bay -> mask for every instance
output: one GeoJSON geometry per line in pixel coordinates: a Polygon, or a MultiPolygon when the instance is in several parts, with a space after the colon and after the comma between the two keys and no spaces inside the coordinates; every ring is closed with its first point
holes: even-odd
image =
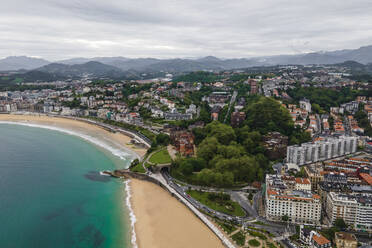
{"type": "MultiPolygon", "coordinates": [[[[118,160],[89,142],[74,136],[55,131],[39,128],[6,124],[0,124],[0,247],[4,248],[22,247],[33,248],[56,247],[77,247],[86,248],[91,247],[104,248],[129,247],[130,241],[130,226],[127,220],[127,210],[124,206],[124,184],[120,181],[99,175],[99,171],[107,169],[112,170],[118,166],[118,160]]],[[[121,165],[128,164],[129,160],[125,161],[121,160],[121,165]]]]}

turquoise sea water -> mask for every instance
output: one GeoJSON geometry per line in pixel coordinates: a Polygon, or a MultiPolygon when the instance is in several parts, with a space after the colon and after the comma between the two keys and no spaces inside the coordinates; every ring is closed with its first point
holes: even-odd
{"type": "MultiPolygon", "coordinates": [[[[91,247],[104,248],[129,247],[130,241],[130,226],[125,219],[127,214],[124,205],[125,201],[123,192],[124,186],[121,181],[98,175],[99,170],[114,169],[117,164],[117,160],[88,142],[77,137],[46,129],[6,124],[0,124],[0,248],[28,248],[91,247]]],[[[121,160],[123,164],[130,162],[121,160]]]]}

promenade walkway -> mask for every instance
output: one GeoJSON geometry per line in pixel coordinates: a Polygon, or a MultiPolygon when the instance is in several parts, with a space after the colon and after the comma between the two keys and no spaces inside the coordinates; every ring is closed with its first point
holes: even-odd
{"type": "Polygon", "coordinates": [[[151,174],[150,177],[154,178],[164,186],[166,187],[168,191],[177,196],[181,201],[183,203],[200,219],[213,231],[226,247],[231,248],[235,248],[235,246],[218,228],[202,213],[196,208],[188,201],[184,198],[184,196],[180,194],[170,186],[164,178],[160,173],[156,173],[158,174],[151,174]]]}

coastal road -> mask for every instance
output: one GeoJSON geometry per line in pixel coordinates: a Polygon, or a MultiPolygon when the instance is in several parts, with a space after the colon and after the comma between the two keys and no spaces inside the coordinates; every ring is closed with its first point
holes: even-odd
{"type": "Polygon", "coordinates": [[[230,194],[231,198],[239,203],[243,208],[246,212],[250,214],[250,218],[244,217],[231,216],[214,210],[207,207],[186,194],[186,190],[190,188],[195,190],[199,190],[209,192],[221,192],[221,190],[208,187],[208,188],[188,184],[184,184],[187,186],[179,186],[169,174],[167,171],[162,171],[163,176],[169,185],[177,191],[183,196],[192,204],[197,208],[209,214],[214,216],[219,219],[242,224],[242,225],[254,227],[267,230],[268,231],[276,236],[282,236],[288,233],[295,233],[295,227],[291,225],[269,221],[262,217],[258,216],[257,209],[257,202],[261,192],[256,193],[253,198],[253,207],[248,202],[248,201],[244,195],[247,192],[239,191],[235,191],[226,189],[222,190],[222,192],[230,194]]]}
{"type": "MultiPolygon", "coordinates": [[[[185,191],[186,189],[174,182],[172,177],[169,174],[167,170],[162,170],[161,173],[148,173],[148,175],[156,180],[168,189],[169,192],[174,195],[183,203],[213,231],[226,247],[236,247],[225,234],[218,229],[203,213],[207,213],[219,219],[243,225],[245,227],[253,227],[266,230],[275,235],[279,242],[280,242],[287,247],[295,247],[286,237],[296,232],[295,231],[295,227],[291,225],[268,221],[263,217],[258,216],[253,219],[232,216],[216,211],[205,206],[188,195],[185,191]]],[[[235,197],[239,198],[239,201],[243,201],[243,197],[237,191],[235,197]]],[[[252,213],[256,216],[257,212],[253,207],[252,213]]],[[[259,193],[254,195],[254,203],[256,200],[259,193]]],[[[248,210],[249,206],[243,205],[246,206],[248,210]]]]}
{"type": "Polygon", "coordinates": [[[192,204],[197,208],[219,219],[236,223],[243,223],[246,219],[243,217],[232,216],[215,210],[208,207],[193,198],[186,193],[188,187],[183,187],[174,182],[173,179],[166,170],[163,170],[161,174],[164,177],[168,184],[170,186],[178,192],[183,196],[192,204]]]}

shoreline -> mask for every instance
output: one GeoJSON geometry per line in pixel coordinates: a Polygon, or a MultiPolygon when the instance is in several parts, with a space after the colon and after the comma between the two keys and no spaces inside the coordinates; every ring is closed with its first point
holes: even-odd
{"type": "Polygon", "coordinates": [[[122,159],[118,153],[119,148],[124,150],[127,154],[139,158],[143,158],[147,151],[147,149],[128,144],[133,138],[121,132],[114,133],[109,131],[105,128],[97,124],[90,122],[77,119],[56,116],[25,114],[0,114],[0,122],[4,123],[22,125],[34,127],[44,128],[56,131],[63,132],[67,134],[76,136],[81,138],[112,153],[114,155],[122,159]]]}
{"type": "MultiPolygon", "coordinates": [[[[128,214],[125,214],[125,222],[129,224],[131,229],[130,233],[126,233],[130,240],[131,245],[135,248],[142,247],[166,248],[181,247],[224,247],[219,238],[183,204],[173,197],[161,187],[152,183],[133,179],[124,181],[125,189],[122,191],[124,196],[124,208],[128,210],[128,214]],[[157,211],[152,210],[157,207],[157,211]]],[[[67,134],[77,136],[111,153],[122,160],[135,157],[142,158],[146,153],[148,149],[142,148],[135,149],[127,144],[132,139],[121,132],[114,133],[103,127],[96,124],[72,118],[67,118],[43,115],[0,114],[0,123],[16,124],[49,129],[66,133],[67,134]],[[118,153],[118,149],[113,148],[104,144],[109,140],[116,142],[116,147],[125,150],[125,155],[118,153]]]]}
{"type": "Polygon", "coordinates": [[[129,182],[132,194],[131,201],[134,213],[137,217],[134,223],[135,231],[138,238],[137,243],[138,247],[167,248],[171,248],[175,247],[182,248],[187,248],[191,247],[200,248],[208,247],[221,248],[225,247],[219,238],[189,209],[182,203],[157,184],[143,180],[131,178],[129,182]]]}
{"type": "MultiPolygon", "coordinates": [[[[146,153],[148,149],[142,148],[138,149],[134,149],[127,144],[131,138],[122,133],[113,133],[102,127],[93,123],[67,118],[43,115],[33,115],[29,114],[25,115],[19,114],[0,114],[0,125],[3,124],[18,125],[51,130],[78,137],[90,143],[98,148],[110,153],[112,156],[117,157],[120,161],[137,158],[141,159],[146,153]],[[115,141],[110,145],[106,139],[102,136],[107,136],[115,141]],[[120,148],[124,150],[124,152],[120,151],[120,148]],[[102,134],[101,137],[96,134],[102,134]],[[111,146],[115,143],[115,147],[111,146]]],[[[122,188],[124,199],[123,208],[127,210],[129,213],[124,215],[124,222],[128,223],[130,231],[126,234],[130,238],[130,243],[133,248],[138,248],[136,241],[137,239],[134,227],[136,217],[132,208],[130,200],[132,193],[130,187],[129,182],[125,181],[124,191],[122,188]]],[[[123,204],[122,200],[119,204],[123,204]]],[[[117,165],[116,162],[113,161],[117,165]]]]}
{"type": "Polygon", "coordinates": [[[138,248],[137,239],[137,235],[135,229],[135,224],[137,220],[133,209],[132,206],[131,200],[132,196],[131,188],[130,184],[130,180],[125,180],[124,185],[125,183],[125,192],[126,196],[125,201],[126,206],[129,211],[129,219],[131,231],[131,242],[132,248],[138,248]]]}

